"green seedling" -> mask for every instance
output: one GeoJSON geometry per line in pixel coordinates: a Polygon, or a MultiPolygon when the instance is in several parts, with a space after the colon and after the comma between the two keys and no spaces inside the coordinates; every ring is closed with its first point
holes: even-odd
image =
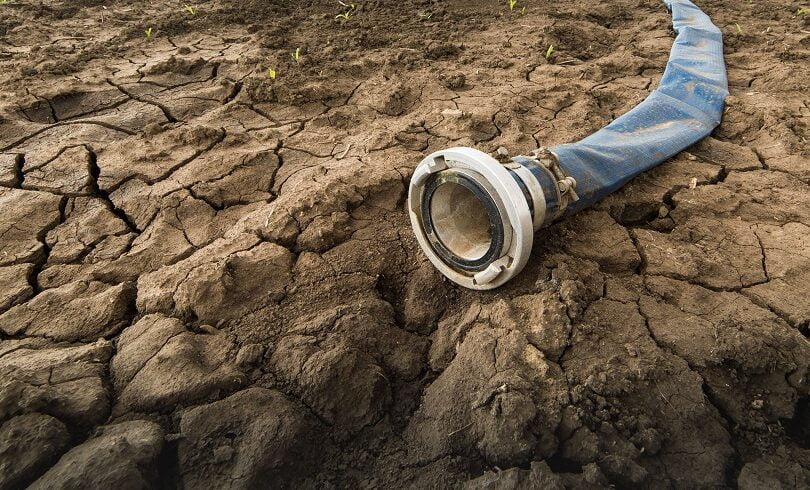
{"type": "Polygon", "coordinates": [[[153,29],[154,28],[150,27],[144,31],[145,35],[147,39],[150,39],[153,33],[153,29]]]}
{"type": "Polygon", "coordinates": [[[9,2],[7,1],[9,0],[0,0],[0,5],[4,5],[9,2]]]}
{"type": "Polygon", "coordinates": [[[510,11],[514,11],[515,7],[517,6],[518,0],[508,0],[509,7],[510,11]]]}
{"type": "Polygon", "coordinates": [[[523,16],[524,16],[526,12],[526,8],[525,6],[521,8],[520,15],[523,16]]]}
{"type": "Polygon", "coordinates": [[[342,19],[345,21],[349,20],[356,9],[356,4],[352,2],[350,3],[346,3],[340,0],[338,0],[338,3],[347,9],[344,13],[339,14],[334,18],[338,19],[342,19]]]}
{"type": "Polygon", "coordinates": [[[299,63],[301,59],[301,48],[299,47],[292,53],[291,54],[292,59],[297,63],[299,63]]]}
{"type": "Polygon", "coordinates": [[[810,8],[805,7],[801,7],[797,9],[796,15],[799,16],[804,15],[810,13],[810,8]]]}
{"type": "Polygon", "coordinates": [[[548,61],[554,52],[554,47],[552,43],[547,50],[545,54],[545,59],[548,61]]]}
{"type": "Polygon", "coordinates": [[[271,80],[275,80],[277,77],[277,72],[275,69],[271,68],[267,70],[267,75],[271,80]]]}
{"type": "Polygon", "coordinates": [[[195,16],[197,12],[197,8],[188,4],[183,4],[183,8],[193,16],[195,16]]]}
{"type": "Polygon", "coordinates": [[[420,18],[424,20],[429,20],[433,15],[433,13],[431,12],[421,12],[419,15],[420,18]]]}
{"type": "Polygon", "coordinates": [[[738,34],[742,34],[743,31],[742,30],[741,25],[740,27],[739,23],[735,23],[738,34]]]}

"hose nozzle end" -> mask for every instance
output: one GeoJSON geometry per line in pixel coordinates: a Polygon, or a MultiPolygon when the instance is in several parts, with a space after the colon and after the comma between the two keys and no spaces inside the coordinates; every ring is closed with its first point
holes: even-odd
{"type": "Polygon", "coordinates": [[[448,278],[464,287],[481,290],[496,288],[509,280],[522,270],[528,260],[531,251],[534,231],[545,223],[548,214],[541,175],[543,171],[517,156],[511,163],[503,164],[481,151],[463,146],[439,151],[428,156],[418,165],[410,182],[408,207],[412,226],[421,247],[434,265],[448,278]]]}

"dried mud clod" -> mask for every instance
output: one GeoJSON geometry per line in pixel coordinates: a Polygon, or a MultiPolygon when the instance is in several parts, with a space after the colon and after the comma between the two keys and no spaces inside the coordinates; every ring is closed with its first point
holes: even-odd
{"type": "Polygon", "coordinates": [[[807,16],[774,1],[729,6],[699,1],[724,33],[731,91],[722,125],[707,139],[639,177],[595,207],[539,232],[531,260],[521,276],[495,292],[467,292],[444,280],[421,254],[404,208],[409,177],[426,153],[451,146],[507,147],[513,155],[585,137],[639,102],[657,85],[672,42],[669,14],[658,0],[524,4],[513,11],[499,2],[359,2],[347,20],[337,2],[209,1],[184,7],[150,2],[24,4],[11,0],[0,5],[0,285],[0,488],[94,486],[210,488],[313,487],[442,487],[496,488],[709,487],[771,488],[810,485],[810,341],[810,250],[807,16]]]}

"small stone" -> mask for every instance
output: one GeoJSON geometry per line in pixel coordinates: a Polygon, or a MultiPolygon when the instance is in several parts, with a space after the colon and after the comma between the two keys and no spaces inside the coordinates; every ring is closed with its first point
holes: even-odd
{"type": "Polygon", "coordinates": [[[559,289],[559,295],[562,300],[567,302],[572,301],[575,299],[579,289],[575,281],[568,279],[566,279],[561,281],[559,289]]]}

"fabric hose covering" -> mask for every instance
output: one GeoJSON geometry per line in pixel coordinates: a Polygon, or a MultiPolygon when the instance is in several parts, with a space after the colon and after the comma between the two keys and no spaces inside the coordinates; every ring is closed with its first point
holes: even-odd
{"type": "Polygon", "coordinates": [[[560,164],[577,182],[576,191],[580,199],[567,207],[566,214],[575,212],[593,204],[619,188],[636,175],[657,165],[707,136],[721,122],[725,98],[729,93],[723,54],[722,34],[706,14],[688,0],[664,0],[673,17],[673,26],[677,35],[660,85],[643,102],[602,129],[579,142],[549,148],[558,156],[560,164]]]}

